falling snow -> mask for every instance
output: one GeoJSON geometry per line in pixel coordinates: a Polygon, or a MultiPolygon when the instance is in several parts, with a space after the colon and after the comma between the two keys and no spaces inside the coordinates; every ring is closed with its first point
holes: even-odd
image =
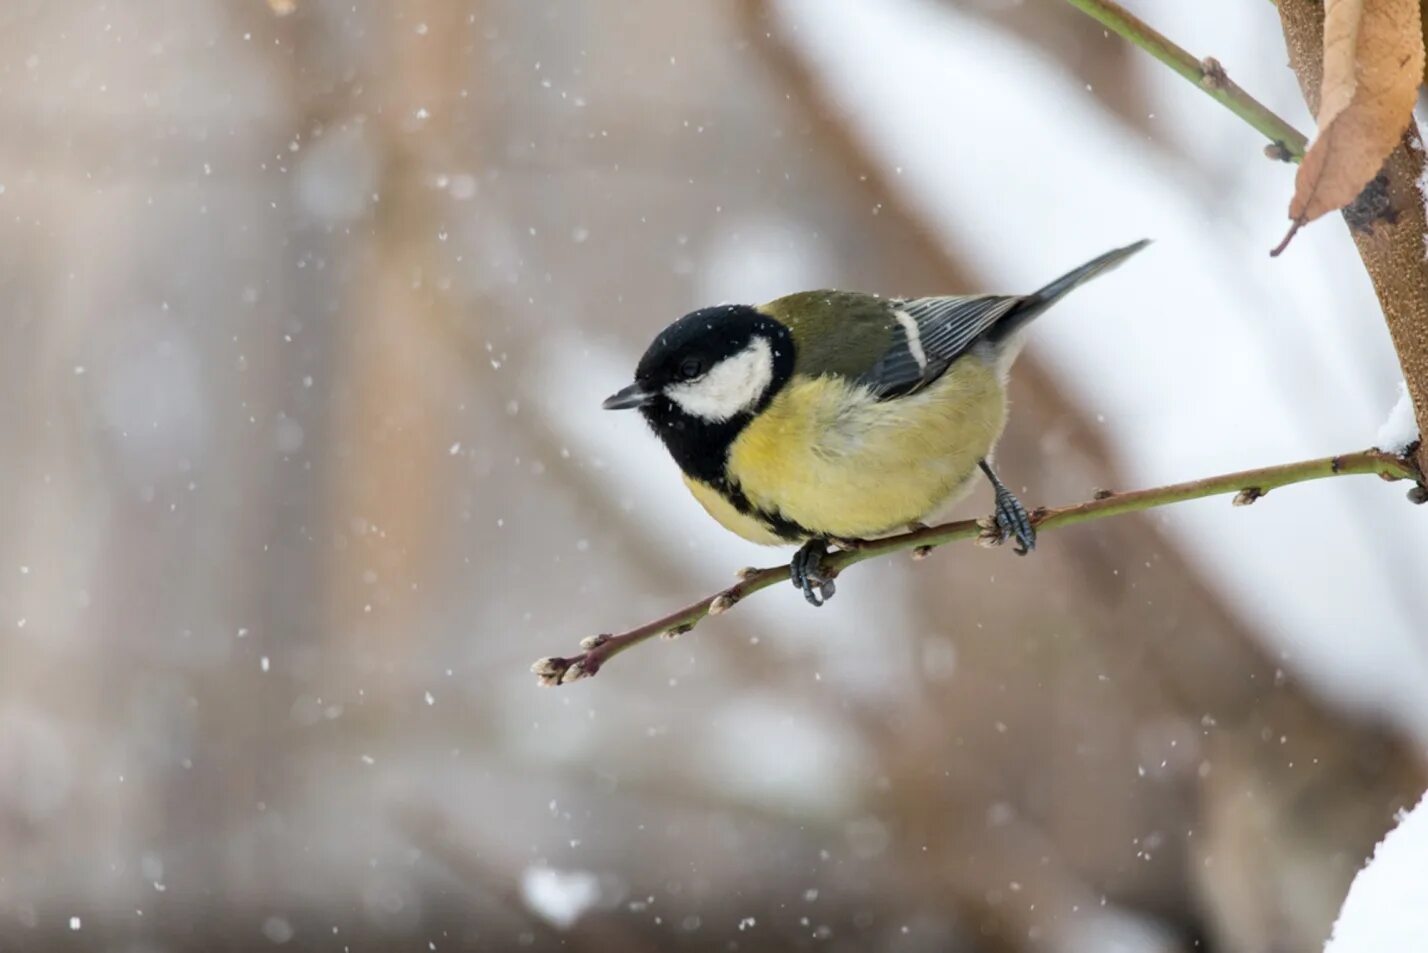
{"type": "Polygon", "coordinates": [[[591,872],[578,870],[561,870],[540,866],[527,868],[521,876],[521,894],[527,906],[552,925],[562,930],[571,928],[584,913],[596,904],[600,897],[599,879],[591,872]]]}

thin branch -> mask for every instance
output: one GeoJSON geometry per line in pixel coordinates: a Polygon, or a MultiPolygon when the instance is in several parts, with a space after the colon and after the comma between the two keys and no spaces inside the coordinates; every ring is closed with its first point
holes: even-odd
{"type": "MultiPolygon", "coordinates": [[[[1343,212],[1380,303],[1414,408],[1420,433],[1428,434],[1428,240],[1428,220],[1418,183],[1424,173],[1424,158],[1417,122],[1409,118],[1400,144],[1388,157],[1379,175],[1382,181],[1370,187],[1387,199],[1376,218],[1364,219],[1352,205],[1343,212]]],[[[1277,4],[1289,58],[1310,112],[1318,114],[1323,83],[1325,7],[1321,0],[1278,0],[1277,4]]],[[[1421,444],[1416,460],[1421,468],[1428,468],[1428,443],[1421,444]]]]}
{"type": "Polygon", "coordinates": [[[1112,0],[1066,0],[1069,4],[1090,16],[1112,31],[1149,53],[1220,103],[1271,141],[1265,152],[1272,158],[1296,162],[1301,160],[1307,148],[1307,138],[1287,122],[1232,81],[1215,58],[1198,59],[1112,0]]]}
{"type": "MultiPolygon", "coordinates": [[[[1093,500],[1059,508],[1040,508],[1031,515],[1038,532],[1180,502],[1235,492],[1235,505],[1249,505],[1274,489],[1301,482],[1340,476],[1375,474],[1386,480],[1412,479],[1416,485],[1409,495],[1416,504],[1428,499],[1421,475],[1409,458],[1374,450],[1370,450],[1221,475],[1139,491],[1099,494],[1093,500]]],[[[788,565],[741,571],[737,585],[617,636],[605,634],[590,637],[581,642],[582,653],[569,658],[551,657],[538,660],[531,668],[544,685],[558,685],[596,674],[609,659],[634,646],[660,635],[684,634],[708,616],[719,615],[752,594],[790,579],[788,565]]],[[[916,556],[947,543],[972,538],[988,541],[989,519],[957,521],[875,540],[858,542],[854,548],[833,553],[825,559],[825,571],[834,576],[853,564],[895,552],[913,550],[916,556]]]]}

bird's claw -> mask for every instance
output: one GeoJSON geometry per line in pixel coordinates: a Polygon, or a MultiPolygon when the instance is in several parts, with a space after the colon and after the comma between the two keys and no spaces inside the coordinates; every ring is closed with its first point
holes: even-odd
{"type": "Polygon", "coordinates": [[[796,552],[790,563],[790,577],[794,586],[802,591],[806,600],[815,607],[822,605],[835,594],[836,588],[832,574],[825,570],[823,562],[827,552],[824,542],[820,540],[810,540],[796,552]]]}
{"type": "Polygon", "coordinates": [[[1019,500],[1004,486],[997,486],[995,496],[995,523],[998,542],[1003,543],[1012,538],[1016,540],[1014,551],[1019,555],[1025,556],[1036,547],[1036,531],[1026,510],[1019,500]]]}

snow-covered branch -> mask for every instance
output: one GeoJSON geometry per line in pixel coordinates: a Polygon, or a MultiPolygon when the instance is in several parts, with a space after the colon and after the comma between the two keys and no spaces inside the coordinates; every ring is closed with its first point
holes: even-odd
{"type": "Polygon", "coordinates": [[[1355,876],[1324,953],[1419,953],[1428,947],[1428,793],[1415,807],[1401,816],[1397,827],[1388,833],[1364,868],[1355,876]]]}

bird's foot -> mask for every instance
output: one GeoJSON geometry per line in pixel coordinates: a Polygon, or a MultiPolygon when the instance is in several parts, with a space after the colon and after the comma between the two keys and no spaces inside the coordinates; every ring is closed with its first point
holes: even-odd
{"type": "Polygon", "coordinates": [[[1036,540],[1036,531],[1024,506],[1003,484],[996,487],[995,500],[995,521],[998,543],[1004,543],[1013,537],[1017,541],[1014,550],[1018,555],[1025,555],[1035,548],[1036,540]]]}
{"type": "Polygon", "coordinates": [[[1017,541],[1014,550],[1018,555],[1025,555],[1035,548],[1036,532],[1030,517],[1021,503],[998,477],[988,462],[984,459],[979,462],[979,466],[994,488],[995,496],[995,513],[989,535],[992,542],[1001,544],[1014,537],[1017,541]]]}
{"type": "Polygon", "coordinates": [[[790,575],[793,585],[802,591],[806,600],[814,606],[820,606],[834,595],[836,590],[832,574],[826,571],[823,564],[827,552],[824,540],[814,539],[807,542],[796,552],[790,563],[790,575]]]}

